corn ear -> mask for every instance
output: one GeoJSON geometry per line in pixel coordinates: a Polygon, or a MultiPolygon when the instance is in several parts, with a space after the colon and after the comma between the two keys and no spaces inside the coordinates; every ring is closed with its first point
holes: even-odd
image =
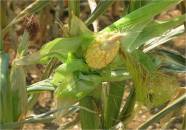
{"type": "Polygon", "coordinates": [[[104,34],[103,35],[97,36],[96,40],[94,41],[88,46],[85,56],[86,61],[89,66],[94,69],[101,69],[105,67],[110,63],[111,63],[118,53],[119,48],[120,44],[119,41],[118,41],[121,36],[120,35],[104,34]]]}
{"type": "MultiPolygon", "coordinates": [[[[154,69],[154,67],[147,65],[151,64],[153,65],[154,64],[150,62],[150,60],[148,64],[142,60],[144,59],[142,58],[136,57],[136,56],[122,50],[120,51],[123,58],[123,62],[124,62],[126,67],[130,74],[134,83],[136,92],[136,96],[137,100],[141,102],[145,105],[149,107],[152,107],[160,105],[163,103],[164,103],[169,100],[169,99],[175,91],[178,85],[177,84],[176,80],[170,76],[167,75],[154,69]],[[160,90],[161,87],[161,92],[160,90]]],[[[142,54],[141,57],[143,56],[142,54]]]]}
{"type": "MultiPolygon", "coordinates": [[[[91,113],[85,110],[81,109],[80,110],[80,114],[81,126],[83,130],[90,129],[99,129],[100,123],[99,117],[98,114],[94,113],[91,113]]],[[[93,111],[97,112],[97,108],[95,103],[93,99],[92,98],[87,96],[80,100],[80,106],[87,108],[93,111]]]]}

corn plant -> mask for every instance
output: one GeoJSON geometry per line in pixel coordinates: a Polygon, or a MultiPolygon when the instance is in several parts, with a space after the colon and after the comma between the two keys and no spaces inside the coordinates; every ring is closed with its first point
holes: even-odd
{"type": "MultiPolygon", "coordinates": [[[[9,23],[6,27],[2,26],[1,49],[1,77],[0,96],[1,98],[0,121],[2,129],[11,129],[20,128],[26,123],[30,123],[54,121],[72,112],[78,112],[80,117],[70,123],[75,124],[80,122],[82,129],[117,129],[117,125],[122,122],[125,126],[133,117],[136,103],[144,105],[150,108],[156,107],[171,101],[169,105],[153,116],[138,128],[145,129],[153,123],[158,121],[167,114],[173,112],[179,108],[183,108],[186,97],[185,93],[173,101],[171,99],[176,93],[178,86],[176,79],[172,76],[168,75],[167,73],[185,72],[185,57],[178,53],[158,46],[169,41],[175,37],[184,33],[185,29],[183,25],[185,21],[185,14],[166,20],[157,21],[154,17],[170,8],[179,4],[183,0],[135,1],[136,0],[123,1],[127,3],[122,17],[117,21],[98,32],[91,31],[88,27],[114,3],[114,0],[100,0],[97,6],[86,21],[82,21],[79,16],[80,12],[80,0],[69,0],[68,5],[69,19],[66,32],[64,37],[59,37],[43,45],[39,51],[28,55],[26,54],[29,38],[29,34],[25,31],[21,39],[17,51],[17,55],[11,65],[11,70],[9,70],[8,54],[3,51],[3,43],[2,38],[8,32],[11,27],[26,16],[34,13],[41,9],[49,3],[49,1],[38,0],[25,9],[9,23]],[[26,117],[26,112],[32,107],[33,99],[37,98],[37,94],[42,91],[52,91],[57,104],[55,109],[43,114],[30,117],[26,117]],[[31,85],[26,86],[24,67],[32,64],[42,64],[47,65],[45,78],[41,81],[31,85]],[[124,106],[122,104],[123,94],[129,88],[129,95],[124,106]],[[129,81],[134,83],[128,88],[126,86],[129,81]],[[56,60],[60,65],[54,67],[56,60]]],[[[67,128],[65,125],[60,128],[67,128]]]]}

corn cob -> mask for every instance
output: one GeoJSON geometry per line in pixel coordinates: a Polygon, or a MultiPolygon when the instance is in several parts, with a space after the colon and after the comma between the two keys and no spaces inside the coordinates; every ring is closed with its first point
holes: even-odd
{"type": "Polygon", "coordinates": [[[122,35],[105,34],[104,35],[98,36],[96,38],[94,42],[89,45],[87,50],[85,56],[86,61],[89,66],[90,67],[94,69],[101,69],[105,67],[110,63],[111,63],[116,56],[118,52],[120,44],[119,41],[118,41],[121,36],[122,35]]]}

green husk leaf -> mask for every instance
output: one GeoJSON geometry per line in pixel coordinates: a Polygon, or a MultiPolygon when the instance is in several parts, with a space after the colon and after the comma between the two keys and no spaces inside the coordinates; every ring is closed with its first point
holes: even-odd
{"type": "Polygon", "coordinates": [[[57,38],[54,40],[47,43],[43,46],[39,52],[36,52],[32,54],[27,56],[21,57],[19,59],[15,60],[15,64],[20,65],[26,65],[38,63],[48,63],[49,60],[53,57],[55,57],[62,61],[65,61],[69,52],[75,53],[80,46],[80,44],[87,43],[91,42],[93,39],[93,37],[89,35],[81,35],[83,36],[68,38],[57,38]]]}
{"type": "Polygon", "coordinates": [[[52,79],[52,83],[57,86],[57,89],[55,94],[61,98],[70,98],[74,99],[79,100],[85,96],[93,90],[101,82],[101,76],[94,74],[89,73],[89,71],[87,64],[81,59],[79,59],[73,58],[71,54],[69,54],[67,59],[66,62],[57,68],[52,79]],[[87,73],[89,74],[83,74],[84,73],[82,72],[87,73]]]}
{"type": "MultiPolygon", "coordinates": [[[[72,74],[65,75],[65,77],[63,77],[64,81],[61,81],[61,86],[58,86],[56,92],[56,94],[60,97],[65,99],[66,98],[70,98],[74,99],[79,100],[87,95],[99,85],[101,81],[101,77],[97,75],[94,74],[84,75],[80,73],[79,75],[75,75],[71,73],[72,74]]],[[[57,83],[56,85],[58,85],[57,83]]]]}
{"type": "Polygon", "coordinates": [[[86,35],[89,34],[91,35],[92,33],[86,26],[83,21],[78,18],[77,16],[73,15],[72,16],[70,23],[70,31],[69,32],[70,36],[76,36],[86,34],[86,35]]]}

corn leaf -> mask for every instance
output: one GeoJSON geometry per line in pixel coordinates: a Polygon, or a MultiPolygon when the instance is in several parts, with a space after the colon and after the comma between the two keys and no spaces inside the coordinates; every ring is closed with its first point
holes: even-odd
{"type": "Polygon", "coordinates": [[[43,91],[54,91],[56,86],[55,86],[51,83],[51,79],[45,79],[47,80],[43,80],[33,84],[29,86],[27,86],[27,92],[29,93],[33,93],[43,91]]]}
{"type": "Polygon", "coordinates": [[[16,57],[24,56],[27,52],[29,39],[29,35],[28,32],[25,31],[23,35],[20,39],[20,41],[17,51],[18,56],[16,57]]]}
{"type": "Polygon", "coordinates": [[[121,121],[125,124],[131,119],[134,114],[134,108],[136,100],[136,96],[135,89],[133,88],[131,88],[129,96],[128,96],[125,104],[120,113],[119,117],[119,121],[121,121]]]}
{"type": "Polygon", "coordinates": [[[172,6],[173,6],[180,2],[182,0],[168,0],[170,1],[164,0],[157,0],[159,1],[154,1],[144,6],[143,7],[136,10],[122,18],[117,21],[111,25],[103,29],[101,32],[125,32],[127,31],[134,32],[137,30],[133,30],[133,27],[137,25],[144,25],[147,20],[151,21],[153,17],[163,11],[164,11],[172,6]]]}
{"type": "Polygon", "coordinates": [[[119,113],[120,109],[123,96],[124,92],[124,82],[122,81],[120,82],[111,82],[108,89],[109,89],[108,91],[108,95],[106,96],[106,100],[104,104],[104,128],[108,129],[112,127],[118,120],[119,113]]]}
{"type": "Polygon", "coordinates": [[[3,124],[7,122],[12,122],[13,120],[12,102],[12,97],[11,90],[9,82],[9,68],[8,70],[9,62],[9,58],[8,54],[1,52],[0,57],[0,123],[3,124]]]}
{"type": "Polygon", "coordinates": [[[26,83],[26,76],[24,70],[22,66],[19,66],[13,65],[11,69],[10,78],[11,89],[12,95],[13,101],[12,99],[13,109],[13,113],[14,121],[17,121],[18,119],[22,119],[24,118],[27,111],[27,100],[26,83]]]}
{"type": "MultiPolygon", "coordinates": [[[[127,8],[128,10],[127,9],[127,14],[139,8],[140,8],[146,4],[148,2],[145,0],[130,0],[129,3],[129,7],[127,8]]],[[[150,1],[151,0],[149,0],[149,1],[150,1]]]]}
{"type": "Polygon", "coordinates": [[[184,32],[184,25],[182,25],[174,29],[169,30],[162,35],[151,39],[152,40],[147,41],[144,47],[143,52],[148,52],[152,50],[160,45],[165,43],[171,40],[177,36],[183,34],[184,32]]]}
{"type": "Polygon", "coordinates": [[[176,64],[172,62],[163,62],[160,67],[160,71],[161,70],[165,72],[181,73],[185,73],[186,71],[186,66],[185,65],[177,64],[176,64]]]}
{"type": "MultiPolygon", "coordinates": [[[[157,52],[166,57],[166,58],[168,58],[172,61],[176,61],[174,62],[178,63],[182,65],[185,65],[186,61],[186,57],[180,54],[179,52],[168,49],[163,48],[159,48],[158,50],[157,48],[157,52]]],[[[166,61],[167,60],[169,59],[166,59],[166,61]]]]}
{"type": "MultiPolygon", "coordinates": [[[[81,127],[83,130],[90,129],[99,129],[100,127],[100,122],[99,118],[98,113],[91,113],[82,109],[80,109],[80,117],[81,127]]],[[[93,99],[94,98],[92,98],[88,96],[83,98],[80,101],[80,106],[82,106],[91,110],[97,112],[97,108],[95,103],[93,99]]]]}
{"type": "Polygon", "coordinates": [[[139,130],[143,130],[145,129],[153,123],[159,121],[161,118],[166,117],[164,116],[177,108],[180,108],[185,105],[186,98],[186,94],[185,94],[183,95],[177,99],[169,105],[167,106],[163,109],[151,117],[145,122],[138,127],[139,130]]]}
{"type": "Polygon", "coordinates": [[[184,22],[185,20],[186,15],[181,15],[183,16],[179,16],[166,21],[154,21],[150,23],[142,30],[140,34],[134,42],[129,46],[128,47],[132,52],[135,49],[139,48],[139,47],[147,42],[153,38],[159,36],[163,35],[164,33],[171,29],[176,27],[184,22]]]}
{"type": "Polygon", "coordinates": [[[79,17],[80,11],[80,0],[68,0],[68,10],[71,18],[72,15],[78,16],[76,17],[79,17]]]}
{"type": "Polygon", "coordinates": [[[67,77],[63,79],[67,80],[65,81],[61,81],[61,86],[58,86],[56,92],[57,95],[62,98],[72,98],[78,100],[79,100],[90,93],[93,90],[100,84],[101,80],[101,78],[97,75],[85,75],[81,74],[77,75],[70,74],[68,75],[64,75],[67,77]]]}
{"type": "Polygon", "coordinates": [[[86,25],[90,25],[93,21],[94,23],[94,19],[95,20],[106,11],[106,8],[107,10],[110,5],[111,7],[111,4],[115,1],[113,0],[100,0],[100,1],[97,6],[96,8],[87,20],[85,21],[86,25]]]}

